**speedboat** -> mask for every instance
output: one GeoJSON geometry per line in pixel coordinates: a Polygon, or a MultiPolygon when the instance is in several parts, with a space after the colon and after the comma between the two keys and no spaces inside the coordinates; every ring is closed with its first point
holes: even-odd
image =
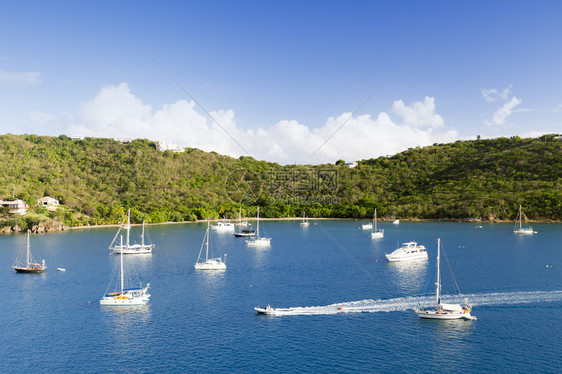
{"type": "Polygon", "coordinates": [[[409,261],[420,260],[424,260],[428,258],[425,246],[417,244],[419,243],[412,241],[411,242],[403,243],[401,247],[389,254],[385,254],[385,256],[390,262],[409,261]]]}
{"type": "Polygon", "coordinates": [[[218,221],[216,225],[211,226],[212,229],[221,232],[234,231],[235,227],[235,225],[229,221],[224,220],[222,221],[218,221]]]}
{"type": "Polygon", "coordinates": [[[270,305],[265,306],[267,307],[262,308],[258,306],[253,309],[259,314],[262,314],[271,315],[275,314],[275,309],[270,307],[270,305]]]}

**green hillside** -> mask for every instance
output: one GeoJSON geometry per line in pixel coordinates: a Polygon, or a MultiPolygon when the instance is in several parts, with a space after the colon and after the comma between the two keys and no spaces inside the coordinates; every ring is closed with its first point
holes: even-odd
{"type": "Polygon", "coordinates": [[[92,138],[73,140],[65,136],[53,137],[30,135],[2,135],[0,139],[0,199],[22,198],[34,207],[37,200],[46,195],[59,199],[63,206],[55,212],[48,212],[43,208],[32,208],[29,214],[19,219],[9,215],[4,207],[0,214],[4,226],[18,223],[22,228],[46,217],[60,220],[70,226],[117,223],[122,220],[127,208],[131,208],[133,222],[158,222],[194,220],[224,216],[235,218],[240,207],[244,215],[253,216],[259,204],[261,214],[266,217],[292,217],[301,215],[304,209],[309,217],[371,217],[375,206],[382,218],[461,219],[507,220],[515,218],[519,204],[523,205],[527,218],[535,220],[562,220],[562,141],[556,141],[552,135],[537,139],[503,138],[442,144],[409,150],[393,156],[360,161],[355,168],[332,164],[311,166],[301,165],[282,166],[246,157],[234,158],[190,148],[184,153],[161,152],[156,149],[155,143],[147,140],[136,140],[127,145],[110,139],[92,138]]]}

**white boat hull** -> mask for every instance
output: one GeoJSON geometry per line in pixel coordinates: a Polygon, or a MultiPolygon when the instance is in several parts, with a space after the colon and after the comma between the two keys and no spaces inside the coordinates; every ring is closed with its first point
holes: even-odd
{"type": "Polygon", "coordinates": [[[371,238],[380,238],[384,237],[384,232],[380,231],[376,231],[378,232],[372,232],[371,234],[371,238]]]}
{"type": "Polygon", "coordinates": [[[275,313],[275,309],[270,307],[261,308],[258,306],[253,309],[259,314],[268,315],[274,315],[275,313]]]}
{"type": "Polygon", "coordinates": [[[148,298],[141,298],[121,299],[109,298],[105,298],[101,300],[100,301],[100,305],[105,306],[125,306],[140,305],[144,305],[148,304],[149,300],[148,298]]]}
{"type": "Polygon", "coordinates": [[[105,306],[122,306],[143,305],[148,304],[151,295],[147,292],[149,285],[144,288],[140,289],[129,289],[122,292],[116,292],[105,295],[100,301],[100,305],[105,306]]]}
{"type": "Polygon", "coordinates": [[[246,240],[247,246],[254,247],[267,247],[271,245],[271,239],[269,238],[258,238],[254,240],[246,240]]]}
{"type": "Polygon", "coordinates": [[[428,258],[427,252],[417,254],[413,255],[401,255],[385,254],[385,256],[388,260],[390,262],[403,262],[412,261],[427,260],[428,258]]]}
{"type": "Polygon", "coordinates": [[[210,259],[205,262],[200,263],[196,263],[194,266],[195,270],[226,270],[226,263],[225,263],[220,260],[210,259]]]}
{"type": "Polygon", "coordinates": [[[371,230],[373,227],[373,225],[371,224],[364,224],[360,227],[364,230],[371,230]]]}
{"type": "Polygon", "coordinates": [[[426,310],[414,309],[414,311],[420,318],[431,319],[448,320],[461,319],[472,320],[476,320],[476,317],[471,315],[470,312],[466,312],[446,311],[439,312],[435,310],[426,310]]]}
{"type": "Polygon", "coordinates": [[[516,234],[531,235],[537,233],[536,231],[535,231],[531,228],[527,229],[524,229],[514,230],[515,235],[516,234]]]}
{"type": "Polygon", "coordinates": [[[125,246],[122,248],[118,246],[113,248],[113,253],[118,254],[122,253],[125,254],[151,254],[153,249],[155,245],[154,244],[150,245],[145,245],[143,246],[139,244],[137,245],[131,245],[128,247],[125,246]]]}

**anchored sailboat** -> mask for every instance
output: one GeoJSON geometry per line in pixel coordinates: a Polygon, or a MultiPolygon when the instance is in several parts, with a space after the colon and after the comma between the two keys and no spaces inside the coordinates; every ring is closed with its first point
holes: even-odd
{"type": "Polygon", "coordinates": [[[194,266],[195,270],[226,270],[226,265],[225,261],[226,259],[226,253],[224,256],[224,261],[220,258],[209,258],[210,227],[208,221],[208,224],[205,235],[198,257],[196,264],[194,266]],[[203,261],[202,255],[203,247],[205,247],[205,258],[203,261]]]}
{"type": "Polygon", "coordinates": [[[21,250],[12,268],[17,272],[22,273],[40,273],[44,271],[47,267],[43,259],[41,264],[35,263],[31,255],[30,250],[30,242],[29,238],[30,234],[30,229],[27,233],[26,256],[26,261],[23,263],[20,259],[20,255],[23,255],[21,250]]]}
{"type": "Polygon", "coordinates": [[[299,224],[304,227],[308,227],[309,225],[308,216],[307,218],[304,212],[303,213],[303,218],[301,223],[299,224]]]}
{"type": "Polygon", "coordinates": [[[265,237],[260,237],[259,227],[259,206],[257,209],[257,218],[256,237],[248,240],[246,241],[247,245],[247,246],[256,247],[263,247],[270,246],[271,238],[265,237]]]}
{"type": "Polygon", "coordinates": [[[374,238],[380,238],[384,237],[384,230],[382,229],[377,229],[377,209],[375,208],[373,223],[374,226],[371,233],[371,237],[374,238]]]}
{"type": "MultiPolygon", "coordinates": [[[[143,289],[142,285],[138,288],[124,288],[125,281],[124,278],[123,250],[120,253],[120,279],[118,291],[108,293],[107,290],[104,296],[100,301],[100,305],[105,306],[118,306],[141,305],[147,304],[151,295],[147,293],[151,283],[148,283],[143,289]]],[[[123,245],[123,239],[121,235],[121,248],[123,245]]]]}
{"type": "Polygon", "coordinates": [[[150,254],[155,246],[154,244],[145,244],[145,223],[143,220],[141,239],[141,243],[130,244],[130,230],[131,226],[130,221],[130,208],[127,215],[127,224],[123,223],[120,227],[115,236],[109,247],[113,252],[111,253],[136,254],[150,254]],[[120,233],[124,228],[126,231],[126,241],[124,245],[121,240],[120,244],[116,243],[120,233]]]}
{"type": "Polygon", "coordinates": [[[533,230],[533,228],[529,226],[530,227],[522,227],[522,207],[520,204],[517,220],[514,226],[514,230],[513,230],[515,234],[522,234],[531,235],[538,232],[533,230]]]}
{"type": "MultiPolygon", "coordinates": [[[[438,239],[437,252],[436,259],[437,257],[437,263],[436,299],[436,304],[434,308],[421,308],[420,305],[422,300],[422,296],[421,294],[417,305],[414,311],[420,318],[449,320],[452,319],[459,319],[476,320],[476,317],[470,314],[471,306],[466,298],[464,304],[446,304],[441,302],[441,284],[440,261],[440,254],[441,246],[440,239],[438,239]]],[[[455,280],[454,282],[460,296],[460,289],[459,291],[455,280]]],[[[451,270],[451,276],[454,278],[451,270]]],[[[422,294],[425,291],[422,288],[422,294]]],[[[431,269],[428,269],[428,274],[431,269]]]]}

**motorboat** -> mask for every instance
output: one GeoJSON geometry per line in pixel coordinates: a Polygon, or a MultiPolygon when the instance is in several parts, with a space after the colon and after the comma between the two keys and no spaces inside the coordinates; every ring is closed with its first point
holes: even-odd
{"type": "Polygon", "coordinates": [[[253,309],[259,314],[270,315],[274,315],[275,313],[275,309],[270,307],[270,305],[265,306],[267,307],[262,308],[258,306],[253,309]]]}
{"type": "Polygon", "coordinates": [[[402,246],[398,248],[390,254],[385,254],[385,256],[390,262],[409,261],[420,260],[424,260],[428,258],[425,246],[421,245],[414,241],[403,243],[402,242],[402,246]]]}
{"type": "Polygon", "coordinates": [[[235,230],[235,225],[229,221],[227,220],[220,220],[222,221],[218,221],[216,225],[211,226],[212,229],[218,232],[230,232],[235,230]]]}

